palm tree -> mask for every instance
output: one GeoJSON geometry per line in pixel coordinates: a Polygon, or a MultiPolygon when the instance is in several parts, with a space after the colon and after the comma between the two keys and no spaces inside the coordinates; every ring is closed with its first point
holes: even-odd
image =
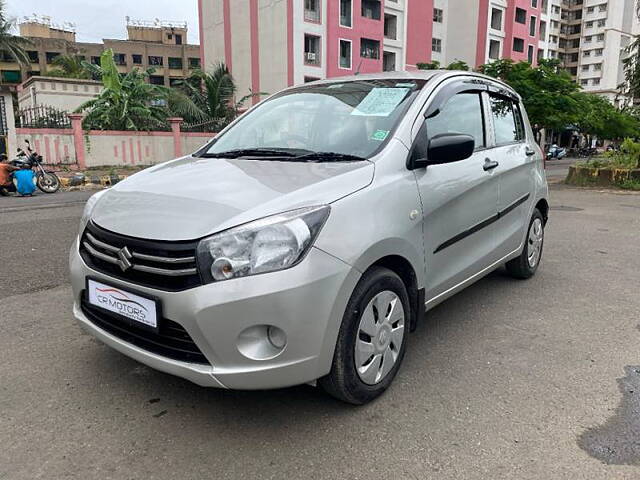
{"type": "Polygon", "coordinates": [[[237,90],[234,80],[225,64],[221,61],[209,73],[197,69],[190,77],[179,84],[178,89],[173,89],[169,97],[169,108],[173,114],[183,117],[189,123],[196,123],[210,131],[218,131],[226,126],[235,118],[246,101],[254,96],[265,95],[263,92],[257,93],[252,92],[235,102],[237,90]]]}
{"type": "Polygon", "coordinates": [[[53,77],[71,78],[80,79],[91,79],[95,77],[87,67],[87,63],[79,55],[59,55],[54,59],[52,63],[56,68],[47,72],[47,75],[53,77]]]}
{"type": "Polygon", "coordinates": [[[136,69],[121,77],[117,69],[113,56],[113,51],[109,49],[102,53],[99,70],[104,88],[101,94],[96,98],[82,104],[75,112],[87,112],[84,122],[84,129],[113,130],[148,130],[165,128],[168,115],[167,102],[169,91],[165,87],[149,84],[147,80],[153,69],[143,72],[136,69]]]}
{"type": "Polygon", "coordinates": [[[6,9],[6,5],[4,0],[0,0],[0,51],[5,51],[17,62],[22,65],[30,65],[30,60],[25,49],[33,43],[25,38],[11,34],[11,31],[14,25],[13,21],[7,18],[5,11],[6,9]]]}

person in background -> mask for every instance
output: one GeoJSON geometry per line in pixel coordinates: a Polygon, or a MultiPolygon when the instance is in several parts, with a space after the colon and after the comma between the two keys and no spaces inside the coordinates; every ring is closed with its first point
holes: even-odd
{"type": "Polygon", "coordinates": [[[6,196],[10,192],[15,191],[15,187],[13,183],[11,174],[19,169],[9,164],[5,158],[0,163],[0,195],[6,196]]]}
{"type": "Polygon", "coordinates": [[[31,196],[36,189],[36,176],[31,168],[21,168],[13,172],[13,181],[17,191],[21,196],[31,196]]]}

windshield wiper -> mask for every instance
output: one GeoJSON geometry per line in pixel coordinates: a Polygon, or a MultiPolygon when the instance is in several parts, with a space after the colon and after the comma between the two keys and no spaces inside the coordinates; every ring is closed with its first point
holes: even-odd
{"type": "Polygon", "coordinates": [[[221,152],[211,153],[205,153],[200,156],[204,158],[226,158],[233,159],[243,157],[297,157],[309,151],[301,149],[255,148],[251,148],[249,149],[238,149],[221,152]]]}
{"type": "Polygon", "coordinates": [[[313,152],[311,153],[305,154],[294,157],[292,160],[297,161],[362,161],[367,159],[356,155],[340,153],[336,152],[313,152]]]}

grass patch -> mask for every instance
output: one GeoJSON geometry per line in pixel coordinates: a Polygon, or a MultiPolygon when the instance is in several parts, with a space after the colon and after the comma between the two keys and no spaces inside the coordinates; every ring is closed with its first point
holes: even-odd
{"type": "Polygon", "coordinates": [[[640,191],[640,181],[636,180],[628,180],[615,184],[616,187],[626,190],[636,191],[640,191]]]}

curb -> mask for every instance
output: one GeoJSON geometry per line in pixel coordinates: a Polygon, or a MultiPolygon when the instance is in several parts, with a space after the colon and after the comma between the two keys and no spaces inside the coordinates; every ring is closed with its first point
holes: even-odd
{"type": "Polygon", "coordinates": [[[76,175],[72,177],[66,177],[60,178],[61,187],[66,189],[74,187],[81,187],[89,185],[101,186],[107,188],[112,186],[127,178],[130,175],[110,175],[98,176],[76,175]]]}
{"type": "Polygon", "coordinates": [[[598,168],[582,166],[570,166],[565,183],[579,186],[584,184],[594,186],[614,186],[618,183],[630,180],[640,180],[640,169],[624,169],[598,168]]]}

